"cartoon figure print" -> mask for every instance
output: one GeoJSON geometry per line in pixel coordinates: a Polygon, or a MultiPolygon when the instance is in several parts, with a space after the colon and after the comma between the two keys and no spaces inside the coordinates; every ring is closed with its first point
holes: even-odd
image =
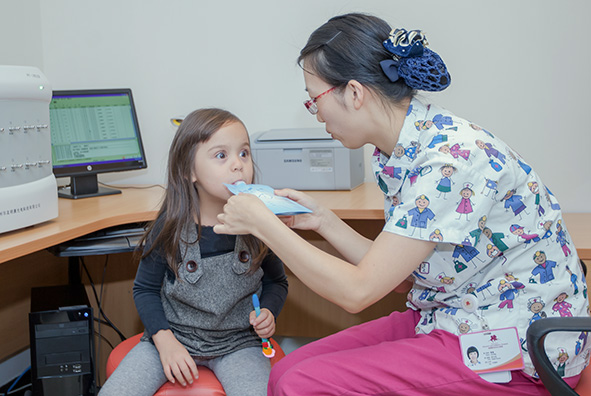
{"type": "Polygon", "coordinates": [[[498,162],[494,161],[493,157],[499,160],[502,164],[506,164],[505,155],[499,151],[490,143],[485,143],[484,141],[477,139],[475,142],[477,147],[481,149],[485,152],[489,159],[489,163],[494,170],[498,172],[502,170],[502,166],[498,162]]]}
{"type": "Polygon", "coordinates": [[[553,197],[554,196],[552,192],[547,188],[549,187],[545,187],[545,192],[546,198],[552,210],[560,210],[561,208],[559,204],[557,203],[553,203],[551,197],[551,196],[553,197]]]}
{"type": "Polygon", "coordinates": [[[488,297],[485,295],[485,291],[487,291],[490,295],[491,296],[495,296],[489,288],[492,287],[492,283],[493,279],[490,279],[480,286],[476,287],[475,291],[477,292],[475,293],[481,293],[482,298],[488,297]]]}
{"type": "Polygon", "coordinates": [[[539,186],[537,182],[533,181],[527,184],[529,189],[535,196],[535,203],[537,210],[539,216],[542,216],[545,212],[544,208],[541,205],[541,196],[539,190],[539,186]]]}
{"type": "Polygon", "coordinates": [[[490,228],[486,227],[485,227],[482,232],[501,252],[508,250],[508,246],[501,239],[505,238],[505,234],[500,232],[496,233],[491,230],[490,228]]]}
{"type": "Polygon", "coordinates": [[[489,137],[494,139],[495,138],[494,135],[485,129],[475,124],[471,123],[470,122],[470,127],[476,131],[481,131],[487,134],[489,137]]]}
{"type": "Polygon", "coordinates": [[[456,212],[460,214],[457,220],[461,219],[462,215],[466,215],[466,220],[469,221],[468,215],[473,212],[473,206],[476,206],[472,202],[470,198],[474,195],[474,191],[472,189],[472,183],[466,183],[460,192],[461,200],[457,202],[458,206],[456,212]]]}
{"type": "Polygon", "coordinates": [[[551,281],[555,278],[553,270],[557,267],[556,261],[547,260],[546,255],[544,251],[536,251],[533,257],[534,262],[537,264],[534,268],[531,273],[533,278],[539,274],[539,280],[541,284],[544,284],[551,281]]]}
{"type": "Polygon", "coordinates": [[[448,135],[446,134],[441,134],[439,133],[433,137],[431,141],[427,147],[432,149],[433,148],[438,144],[444,143],[448,141],[448,135]]]}
{"type": "Polygon", "coordinates": [[[568,265],[566,266],[566,270],[570,275],[570,280],[572,285],[574,289],[573,295],[574,295],[578,294],[579,291],[577,283],[577,275],[573,273],[570,269],[568,265]]]}
{"type": "MultiPolygon", "coordinates": [[[[507,281],[508,282],[516,289],[522,289],[526,288],[524,284],[520,282],[518,282],[519,279],[514,276],[512,272],[506,272],[504,276],[507,281]]],[[[522,294],[526,294],[524,289],[522,294]]]]}
{"type": "Polygon", "coordinates": [[[513,309],[513,301],[519,293],[520,289],[526,287],[518,282],[516,282],[520,285],[519,288],[514,287],[512,283],[504,279],[499,281],[498,290],[501,293],[499,298],[501,302],[498,306],[500,310],[506,307],[510,310],[513,309]]]}
{"type": "Polygon", "coordinates": [[[389,220],[392,215],[394,210],[400,203],[400,201],[398,195],[395,195],[391,197],[390,202],[390,206],[388,210],[388,216],[387,220],[389,220]]]}
{"type": "Polygon", "coordinates": [[[444,239],[442,234],[440,230],[438,229],[436,229],[430,234],[429,239],[430,241],[437,242],[443,242],[444,239]]]}
{"type": "Polygon", "coordinates": [[[458,327],[458,333],[461,334],[465,334],[469,333],[472,330],[473,322],[466,318],[462,318],[458,320],[457,319],[458,327]]]}
{"type": "Polygon", "coordinates": [[[585,331],[581,332],[575,346],[575,355],[579,355],[579,354],[585,347],[587,343],[589,333],[588,331],[585,331]]]}
{"type": "MultiPolygon", "coordinates": [[[[445,285],[451,285],[454,283],[455,279],[454,277],[447,276],[444,272],[440,272],[436,277],[439,282],[445,285]]],[[[445,287],[441,286],[436,288],[440,292],[446,292],[445,287]]]]}
{"type": "Polygon", "coordinates": [[[413,229],[412,233],[409,235],[412,236],[418,227],[419,230],[419,235],[421,238],[421,231],[427,227],[428,220],[434,220],[435,214],[428,208],[430,201],[427,196],[423,194],[419,196],[415,199],[415,203],[416,207],[408,211],[408,215],[412,217],[411,224],[410,224],[413,229]]]}
{"type": "Polygon", "coordinates": [[[501,265],[504,265],[508,259],[504,256],[503,252],[500,251],[498,247],[493,244],[487,244],[486,248],[487,250],[487,255],[492,258],[495,259],[497,258],[501,260],[501,265]]]}
{"type": "Polygon", "coordinates": [[[424,167],[417,167],[411,170],[412,171],[407,171],[406,175],[410,181],[410,185],[412,186],[417,180],[419,176],[423,176],[428,175],[432,170],[432,166],[428,165],[424,167]]]}
{"type": "Polygon", "coordinates": [[[510,226],[510,232],[515,235],[516,235],[519,241],[523,240],[524,245],[526,245],[532,242],[532,241],[536,242],[540,241],[539,235],[537,234],[526,234],[523,227],[517,224],[514,224],[510,226]]]}
{"type": "Polygon", "coordinates": [[[485,189],[486,190],[486,194],[484,195],[487,197],[491,196],[489,197],[494,201],[496,201],[496,196],[498,193],[498,182],[499,181],[486,178],[485,179],[485,183],[481,192],[481,194],[484,194],[485,189]]]}
{"type": "Polygon", "coordinates": [[[453,258],[458,258],[461,256],[467,263],[471,261],[475,268],[477,268],[477,266],[473,259],[476,259],[481,262],[485,262],[477,256],[481,253],[474,247],[466,237],[462,244],[455,245],[452,255],[453,258]]]}
{"type": "Polygon", "coordinates": [[[417,155],[420,151],[420,145],[417,141],[412,141],[408,147],[406,148],[400,143],[396,145],[393,154],[397,158],[401,158],[405,155],[411,161],[415,159],[417,155]]]}
{"type": "Polygon", "coordinates": [[[522,161],[519,156],[518,156],[515,154],[510,150],[508,150],[508,153],[511,158],[518,163],[518,164],[522,169],[525,173],[527,175],[529,175],[530,174],[532,170],[531,166],[530,166],[522,161]]]}
{"type": "Polygon", "coordinates": [[[556,227],[557,243],[559,243],[566,258],[567,257],[572,253],[567,244],[569,244],[568,239],[567,241],[566,233],[563,228],[562,223],[562,219],[561,219],[557,221],[556,227]]]}
{"type": "Polygon", "coordinates": [[[474,237],[474,246],[478,245],[478,243],[485,227],[487,219],[487,216],[481,216],[479,220],[478,221],[478,228],[470,232],[469,234],[473,239],[474,237]]]}
{"type": "Polygon", "coordinates": [[[379,164],[382,173],[393,179],[398,179],[399,181],[402,177],[401,176],[402,168],[400,167],[395,167],[379,164]]]}
{"type": "Polygon", "coordinates": [[[524,212],[526,214],[530,214],[526,210],[526,205],[522,202],[523,197],[515,194],[517,190],[513,189],[512,190],[508,190],[504,197],[501,200],[501,202],[505,201],[504,208],[508,211],[509,207],[513,212],[515,216],[519,216],[522,220],[521,212],[524,212]]]}
{"type": "Polygon", "coordinates": [[[445,116],[441,114],[436,114],[432,120],[424,120],[416,121],[415,124],[416,129],[420,131],[422,130],[426,130],[432,127],[432,126],[436,126],[438,130],[442,130],[446,125],[453,126],[453,119],[449,116],[445,116]]]}
{"type": "Polygon", "coordinates": [[[533,313],[533,315],[529,322],[530,326],[534,321],[547,317],[547,314],[543,310],[545,304],[543,300],[539,297],[533,297],[528,300],[527,307],[529,311],[533,313]]]}
{"type": "Polygon", "coordinates": [[[559,313],[561,317],[571,317],[573,316],[571,312],[570,313],[570,308],[572,308],[572,305],[566,301],[564,301],[568,298],[568,294],[564,292],[562,292],[554,299],[555,303],[552,307],[553,312],[555,312],[559,313]]]}
{"type": "Polygon", "coordinates": [[[451,178],[452,176],[457,170],[452,164],[444,164],[440,169],[441,174],[442,178],[438,180],[438,183],[436,188],[439,192],[438,199],[443,195],[443,199],[446,199],[446,195],[451,191],[451,187],[454,183],[451,178]]]}
{"type": "Polygon", "coordinates": [[[569,358],[569,356],[566,350],[566,348],[558,348],[558,354],[556,370],[557,374],[561,377],[565,377],[565,371],[566,363],[569,358]]]}
{"type": "Polygon", "coordinates": [[[456,143],[450,147],[449,144],[445,144],[437,150],[442,153],[451,155],[455,159],[462,158],[467,161],[470,161],[470,150],[466,149],[462,149],[462,146],[458,143],[456,143]]]}
{"type": "Polygon", "coordinates": [[[541,237],[541,240],[548,239],[547,243],[549,246],[551,239],[552,234],[551,227],[554,221],[550,220],[548,220],[539,223],[539,228],[543,230],[544,232],[541,237]]]}

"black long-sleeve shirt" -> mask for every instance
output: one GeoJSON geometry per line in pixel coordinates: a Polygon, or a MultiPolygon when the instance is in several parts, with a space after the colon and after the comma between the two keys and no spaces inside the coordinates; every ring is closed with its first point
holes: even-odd
{"type": "MultiPolygon", "coordinates": [[[[147,332],[150,336],[161,330],[170,328],[162,306],[160,291],[164,281],[173,282],[175,276],[162,254],[158,253],[158,249],[154,249],[150,255],[140,261],[133,288],[133,295],[137,310],[147,332]]],[[[287,295],[288,287],[287,279],[281,260],[270,251],[261,264],[261,268],[264,274],[262,280],[262,293],[260,299],[261,308],[266,308],[270,310],[276,319],[284,304],[287,295]]],[[[234,251],[236,240],[236,235],[221,235],[213,232],[213,227],[202,227],[199,243],[202,259],[234,251]]]]}

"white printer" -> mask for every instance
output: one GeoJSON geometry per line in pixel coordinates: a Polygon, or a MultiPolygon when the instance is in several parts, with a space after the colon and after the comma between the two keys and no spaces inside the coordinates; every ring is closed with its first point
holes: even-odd
{"type": "Polygon", "coordinates": [[[361,184],[364,178],[364,161],[362,148],[353,150],[347,149],[339,141],[332,139],[323,128],[303,128],[301,129],[274,129],[257,133],[251,136],[252,155],[257,169],[257,183],[268,185],[274,188],[292,188],[300,190],[350,190],[361,184]]]}

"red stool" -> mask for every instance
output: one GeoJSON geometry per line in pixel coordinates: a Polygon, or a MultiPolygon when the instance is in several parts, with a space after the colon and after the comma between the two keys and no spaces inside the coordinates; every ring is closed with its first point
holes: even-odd
{"type": "Polygon", "coordinates": [[[581,377],[579,382],[575,389],[576,392],[581,396],[591,396],[591,365],[586,368],[585,368],[581,374],[581,377]]]}
{"type": "MultiPolygon", "coordinates": [[[[185,395],[198,396],[224,396],[226,395],[221,384],[211,370],[203,366],[198,366],[199,376],[193,383],[184,387],[178,383],[173,383],[167,382],[156,392],[154,396],[181,396],[185,395]]],[[[106,366],[106,374],[107,378],[111,375],[125,355],[139,342],[143,333],[140,333],[122,342],[116,346],[110,354],[106,366]]],[[[272,346],[275,350],[275,356],[269,360],[272,366],[278,361],[286,355],[275,340],[271,339],[272,346]]]]}

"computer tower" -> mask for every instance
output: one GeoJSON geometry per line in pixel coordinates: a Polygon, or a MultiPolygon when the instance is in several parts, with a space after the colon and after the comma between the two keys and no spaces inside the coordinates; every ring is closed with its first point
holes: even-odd
{"type": "Polygon", "coordinates": [[[31,288],[31,310],[29,317],[32,387],[33,396],[88,396],[96,394],[93,328],[93,310],[89,303],[84,287],[81,285],[31,288]]]}

